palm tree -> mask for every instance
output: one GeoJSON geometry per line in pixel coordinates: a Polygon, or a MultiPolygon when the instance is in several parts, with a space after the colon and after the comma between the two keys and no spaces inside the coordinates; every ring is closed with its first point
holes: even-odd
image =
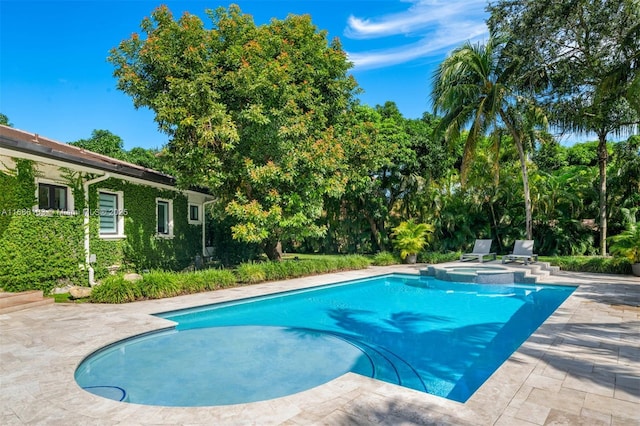
{"type": "MultiPolygon", "coordinates": [[[[533,127],[545,122],[543,113],[524,97],[519,96],[513,83],[517,75],[517,62],[505,60],[502,55],[503,42],[492,37],[486,44],[472,44],[468,42],[456,49],[440,64],[433,77],[434,85],[432,96],[436,113],[443,112],[444,117],[436,131],[442,132],[448,140],[456,140],[466,125],[471,124],[465,144],[461,169],[461,183],[465,185],[470,164],[476,150],[478,141],[487,133],[499,134],[502,127],[506,128],[516,147],[520,162],[524,192],[526,239],[532,239],[532,215],[525,146],[533,127]]],[[[499,137],[495,140],[500,141],[505,138],[499,137]]]]}

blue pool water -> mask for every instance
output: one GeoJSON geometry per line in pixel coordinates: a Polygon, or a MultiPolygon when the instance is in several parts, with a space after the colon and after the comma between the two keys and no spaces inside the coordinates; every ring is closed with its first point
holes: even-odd
{"type": "Polygon", "coordinates": [[[108,398],[149,405],[180,406],[209,406],[251,402],[285,396],[323,384],[347,372],[352,372],[462,402],[466,401],[482,384],[576,288],[568,286],[471,284],[439,281],[431,277],[393,274],[368,279],[161,314],[159,316],[178,322],[175,328],[126,340],[98,351],[83,361],[76,371],[76,381],[86,390],[108,398]]]}

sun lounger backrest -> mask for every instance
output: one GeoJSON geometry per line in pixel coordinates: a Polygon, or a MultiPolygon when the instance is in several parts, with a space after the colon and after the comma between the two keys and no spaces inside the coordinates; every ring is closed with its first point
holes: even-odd
{"type": "Polygon", "coordinates": [[[490,253],[492,240],[490,239],[476,239],[472,253],[476,254],[486,254],[490,253]]]}
{"type": "Polygon", "coordinates": [[[516,240],[513,253],[515,255],[532,255],[533,253],[534,240],[516,240]]]}

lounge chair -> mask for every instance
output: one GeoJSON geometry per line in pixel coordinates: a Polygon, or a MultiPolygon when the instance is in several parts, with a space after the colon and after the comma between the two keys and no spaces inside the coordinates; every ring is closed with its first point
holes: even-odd
{"type": "Polygon", "coordinates": [[[491,248],[492,240],[490,239],[476,239],[473,249],[471,253],[465,253],[461,255],[460,261],[463,261],[476,259],[482,263],[485,257],[489,257],[495,260],[496,258],[496,252],[490,252],[491,248]]]}
{"type": "Polygon", "coordinates": [[[512,253],[502,257],[502,263],[505,263],[519,260],[523,260],[524,264],[526,265],[530,262],[536,262],[538,258],[538,254],[533,254],[534,240],[516,240],[514,245],[514,249],[512,253]]]}

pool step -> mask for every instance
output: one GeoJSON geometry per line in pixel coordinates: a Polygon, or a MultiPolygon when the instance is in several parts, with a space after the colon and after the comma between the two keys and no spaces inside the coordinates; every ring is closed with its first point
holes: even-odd
{"type": "Polygon", "coordinates": [[[0,293],[0,314],[4,314],[21,310],[34,307],[47,305],[55,303],[53,298],[45,298],[43,295],[43,291],[39,290],[31,290],[33,291],[28,291],[13,293],[4,292],[0,293]]]}
{"type": "Polygon", "coordinates": [[[405,360],[387,349],[358,340],[347,339],[353,344],[365,353],[370,359],[374,365],[374,373],[373,378],[424,392],[428,392],[427,387],[417,371],[405,360]]]}

